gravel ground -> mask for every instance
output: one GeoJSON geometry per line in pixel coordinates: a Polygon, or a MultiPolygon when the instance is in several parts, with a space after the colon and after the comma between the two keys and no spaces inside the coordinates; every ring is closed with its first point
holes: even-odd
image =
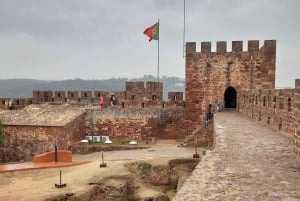
{"type": "Polygon", "coordinates": [[[99,152],[83,155],[73,155],[73,161],[91,161],[90,163],[68,167],[43,169],[27,170],[8,172],[4,172],[0,173],[0,200],[11,201],[39,201],[44,199],[62,194],[72,193],[79,194],[83,193],[89,190],[92,186],[87,184],[91,182],[96,182],[108,176],[120,176],[130,174],[124,166],[128,161],[139,160],[148,160],[160,162],[164,159],[185,158],[191,158],[194,152],[193,148],[178,147],[179,143],[172,140],[164,140],[158,141],[156,145],[151,145],[151,147],[147,149],[132,150],[126,151],[120,151],[104,152],[104,159],[108,166],[107,168],[99,168],[99,164],[101,163],[101,153],[99,152]],[[59,171],[62,170],[62,182],[67,183],[67,187],[65,188],[58,189],[54,187],[54,183],[59,183],[59,171]]]}

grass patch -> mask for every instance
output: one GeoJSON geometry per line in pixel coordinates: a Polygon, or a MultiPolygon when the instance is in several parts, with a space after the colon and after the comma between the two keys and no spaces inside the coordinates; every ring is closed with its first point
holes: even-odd
{"type": "Polygon", "coordinates": [[[183,137],[179,137],[181,138],[177,138],[176,141],[177,142],[181,143],[184,142],[185,138],[183,137]]]}
{"type": "MultiPolygon", "coordinates": [[[[126,146],[130,145],[130,143],[129,145],[130,141],[111,141],[113,142],[109,145],[120,146],[126,146]]],[[[89,145],[94,146],[99,146],[108,145],[103,142],[91,142],[90,140],[89,145]]]]}

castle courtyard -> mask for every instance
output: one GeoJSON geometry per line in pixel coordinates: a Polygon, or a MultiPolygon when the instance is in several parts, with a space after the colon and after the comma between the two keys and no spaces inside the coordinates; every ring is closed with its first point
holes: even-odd
{"type": "MultiPolygon", "coordinates": [[[[215,118],[216,142],[213,150],[207,150],[200,162],[172,200],[176,201],[225,200],[231,201],[240,200],[274,200],[295,201],[300,199],[300,162],[292,152],[291,138],[288,134],[275,130],[257,122],[235,111],[218,112],[215,118]]],[[[4,172],[0,173],[0,200],[42,200],[62,194],[72,193],[76,195],[88,191],[91,187],[89,183],[97,182],[105,177],[118,177],[130,174],[124,166],[127,162],[147,160],[162,163],[164,159],[181,158],[191,158],[194,152],[193,148],[178,147],[179,142],[168,140],[162,140],[148,149],[124,151],[105,152],[105,160],[108,164],[108,168],[98,168],[101,161],[101,152],[96,152],[92,154],[74,156],[74,161],[92,161],[89,163],[70,167],[4,172]],[[63,181],[67,183],[67,187],[62,189],[56,189],[53,184],[59,182],[59,169],[63,172],[63,181]]]]}

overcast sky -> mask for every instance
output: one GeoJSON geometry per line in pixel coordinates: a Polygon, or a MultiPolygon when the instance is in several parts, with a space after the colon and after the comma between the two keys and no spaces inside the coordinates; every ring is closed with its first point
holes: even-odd
{"type": "MultiPolygon", "coordinates": [[[[147,37],[143,34],[145,28],[160,20],[160,76],[173,76],[185,78],[185,71],[183,53],[183,0],[0,0],[0,66],[1,70],[0,79],[17,78],[27,78],[53,80],[58,80],[79,78],[84,79],[128,78],[141,77],[145,74],[157,76],[157,41],[149,42],[147,37]]],[[[276,87],[294,87],[294,80],[300,77],[300,10],[300,0],[186,0],[186,41],[197,42],[200,50],[200,41],[211,41],[214,52],[216,41],[227,41],[227,49],[231,52],[231,42],[237,40],[244,40],[244,50],[247,50],[247,40],[260,40],[262,46],[263,40],[277,39],[276,87]]]]}

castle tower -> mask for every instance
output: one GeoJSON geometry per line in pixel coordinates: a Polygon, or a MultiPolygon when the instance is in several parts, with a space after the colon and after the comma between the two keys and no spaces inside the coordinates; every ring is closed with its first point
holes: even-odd
{"type": "Polygon", "coordinates": [[[193,121],[204,120],[208,109],[208,105],[210,104],[214,105],[217,98],[227,108],[237,108],[238,94],[240,90],[247,89],[273,89],[275,85],[276,40],[266,40],[261,48],[259,48],[259,41],[253,40],[248,42],[248,51],[243,51],[243,41],[232,41],[232,51],[227,53],[227,46],[226,42],[222,41],[217,42],[216,52],[211,52],[211,42],[201,42],[201,52],[196,52],[196,42],[186,42],[186,118],[193,121]]]}

